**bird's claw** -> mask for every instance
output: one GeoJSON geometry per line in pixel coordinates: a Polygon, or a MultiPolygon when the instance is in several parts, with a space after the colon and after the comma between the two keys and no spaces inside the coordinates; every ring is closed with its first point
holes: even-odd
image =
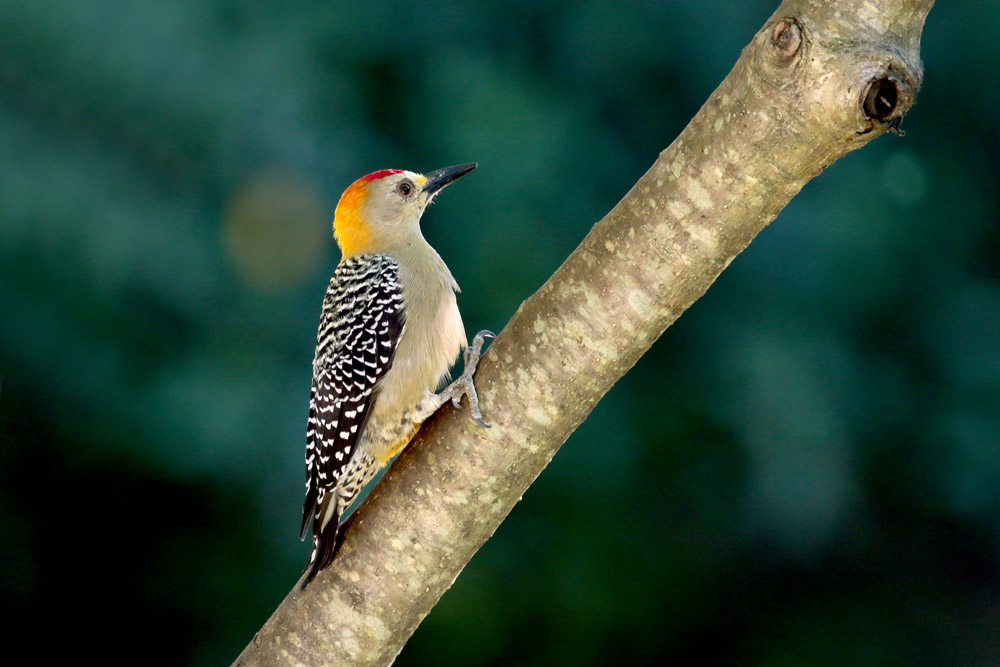
{"type": "Polygon", "coordinates": [[[479,404],[478,394],[473,379],[476,370],[481,356],[482,347],[486,338],[496,338],[495,334],[488,330],[480,330],[473,339],[472,344],[466,348],[463,356],[465,367],[462,375],[456,383],[461,385],[462,391],[451,398],[453,405],[457,408],[461,408],[461,399],[463,395],[468,396],[473,419],[482,427],[490,428],[490,425],[483,420],[479,404]]]}

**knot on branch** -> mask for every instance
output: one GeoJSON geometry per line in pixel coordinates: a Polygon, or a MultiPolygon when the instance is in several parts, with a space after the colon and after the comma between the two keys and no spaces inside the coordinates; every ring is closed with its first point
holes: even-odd
{"type": "Polygon", "coordinates": [[[770,36],[770,50],[775,63],[779,65],[787,65],[792,63],[795,57],[799,53],[802,43],[802,31],[801,27],[795,18],[786,18],[774,24],[770,36]]]}
{"type": "Polygon", "coordinates": [[[809,35],[797,18],[786,17],[762,29],[755,38],[755,47],[752,53],[750,62],[754,72],[769,85],[780,90],[789,90],[795,86],[804,58],[809,46],[809,35]]]}

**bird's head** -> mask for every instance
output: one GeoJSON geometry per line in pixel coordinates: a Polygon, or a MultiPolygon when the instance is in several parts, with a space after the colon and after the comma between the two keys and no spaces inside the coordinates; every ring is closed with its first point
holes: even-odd
{"type": "Polygon", "coordinates": [[[426,207],[440,190],[476,167],[476,162],[437,170],[424,175],[404,170],[392,169],[376,171],[357,180],[343,193],[336,210],[334,220],[334,235],[345,258],[405,243],[420,234],[419,221],[426,207]]]}

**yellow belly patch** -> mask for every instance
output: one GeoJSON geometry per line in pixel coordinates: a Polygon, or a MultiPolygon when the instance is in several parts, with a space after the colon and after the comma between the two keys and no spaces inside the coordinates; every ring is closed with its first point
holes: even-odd
{"type": "Polygon", "coordinates": [[[375,453],[375,457],[380,466],[385,466],[389,460],[405,447],[412,439],[420,428],[420,424],[414,424],[411,429],[396,441],[394,445],[381,452],[375,453]]]}

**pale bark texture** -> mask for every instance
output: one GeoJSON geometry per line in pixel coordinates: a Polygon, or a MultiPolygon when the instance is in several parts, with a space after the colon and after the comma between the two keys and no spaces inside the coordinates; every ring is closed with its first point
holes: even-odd
{"type": "Polygon", "coordinates": [[[923,75],[918,49],[923,24],[934,0],[787,0],[743,51],[733,69],[681,134],[539,291],[525,301],[483,358],[476,379],[489,429],[478,428],[465,410],[444,409],[427,424],[358,511],[335,562],[304,591],[294,588],[237,660],[238,665],[384,665],[392,662],[414,630],[597,402],[680,314],[705,292],[721,272],[808,181],[841,156],[896,127],[911,105],[923,75]]]}

